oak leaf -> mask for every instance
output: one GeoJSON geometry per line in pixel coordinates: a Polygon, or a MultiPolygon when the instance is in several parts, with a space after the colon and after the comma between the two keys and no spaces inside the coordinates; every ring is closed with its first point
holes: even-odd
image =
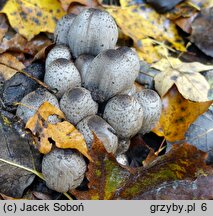
{"type": "Polygon", "coordinates": [[[65,119],[64,113],[49,103],[45,101],[39,108],[33,117],[29,119],[26,125],[26,128],[30,129],[33,134],[38,138],[37,145],[38,148],[41,153],[46,154],[50,152],[52,147],[52,143],[53,141],[58,148],[72,148],[76,149],[89,159],[91,159],[90,155],[88,154],[88,150],[87,145],[82,134],[70,123],[66,121],[59,122],[55,124],[50,124],[48,121],[48,116],[55,115],[62,119],[65,119]]]}
{"type": "Polygon", "coordinates": [[[161,72],[157,74],[154,78],[155,82],[155,88],[162,97],[168,92],[171,87],[175,84],[181,94],[184,98],[192,101],[201,102],[209,101],[208,94],[210,88],[209,84],[203,75],[202,76],[199,72],[205,71],[213,69],[213,65],[205,65],[201,63],[197,62],[189,63],[185,63],[176,58],[169,57],[166,59],[162,59],[158,62],[153,64],[152,67],[161,71],[161,72]]]}
{"type": "Polygon", "coordinates": [[[20,34],[27,38],[30,41],[33,37],[41,32],[48,32],[53,33],[56,25],[57,20],[61,18],[65,14],[60,4],[57,0],[15,0],[17,1],[12,0],[8,0],[0,12],[1,13],[5,13],[7,16],[11,26],[20,34]]]}

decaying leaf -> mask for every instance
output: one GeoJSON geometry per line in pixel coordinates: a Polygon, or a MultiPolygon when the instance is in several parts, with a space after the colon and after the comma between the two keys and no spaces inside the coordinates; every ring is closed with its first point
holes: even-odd
{"type": "Polygon", "coordinates": [[[115,194],[114,199],[140,199],[141,194],[145,193],[146,191],[150,191],[151,189],[156,187],[164,182],[168,182],[177,180],[188,179],[195,179],[199,173],[205,173],[207,167],[204,161],[206,157],[206,153],[196,149],[195,147],[186,143],[181,145],[174,145],[172,149],[166,154],[161,157],[157,160],[149,167],[140,169],[137,174],[130,176],[126,182],[124,186],[117,190],[115,194]]]}
{"type": "Polygon", "coordinates": [[[181,140],[184,140],[184,137],[185,133],[190,125],[197,119],[197,117],[207,111],[209,106],[212,104],[212,101],[202,102],[192,102],[183,98],[181,94],[180,94],[175,86],[173,86],[169,91],[162,99],[162,113],[159,121],[156,127],[153,131],[154,132],[160,136],[165,136],[166,140],[173,142],[181,140]]]}
{"type": "Polygon", "coordinates": [[[16,0],[17,1],[12,0],[8,0],[0,12],[6,14],[9,20],[10,24],[17,32],[25,37],[30,41],[33,37],[41,32],[48,32],[53,33],[56,25],[57,20],[61,18],[65,14],[60,4],[57,0],[16,0]]]}
{"type": "Polygon", "coordinates": [[[11,196],[17,198],[22,196],[24,190],[31,184],[34,179],[35,175],[31,172],[30,172],[25,169],[20,168],[21,165],[29,169],[36,170],[40,170],[40,155],[34,148],[33,144],[33,140],[24,130],[20,122],[16,122],[12,114],[2,111],[0,113],[0,149],[1,147],[0,156],[0,191],[6,195],[11,196]],[[17,164],[15,166],[11,164],[17,164]],[[20,132],[22,135],[21,137],[20,132]]]}
{"type": "Polygon", "coordinates": [[[192,24],[192,33],[190,38],[192,42],[194,42],[198,47],[201,50],[207,55],[213,57],[213,31],[212,27],[213,23],[213,17],[212,15],[213,11],[213,7],[206,9],[201,11],[201,12],[196,18],[192,24]]]}
{"type": "Polygon", "coordinates": [[[90,154],[94,162],[90,162],[88,166],[88,171],[86,176],[89,181],[89,185],[88,183],[89,190],[87,191],[71,190],[73,191],[69,191],[79,199],[86,200],[111,200],[116,190],[123,185],[130,175],[130,173],[119,165],[113,156],[107,153],[103,145],[94,133],[94,139],[92,147],[90,154]]]}
{"type": "MultiPolygon", "coordinates": [[[[11,51],[20,52],[28,54],[33,56],[37,54],[40,50],[48,46],[52,43],[51,40],[44,36],[40,35],[37,36],[32,39],[33,40],[28,41],[22,36],[19,34],[17,33],[10,37],[8,39],[6,35],[2,42],[1,44],[0,42],[0,53],[2,53],[8,50],[11,51]]],[[[11,33],[7,33],[10,34],[11,36],[11,33]]]]}
{"type": "Polygon", "coordinates": [[[188,63],[181,62],[179,59],[169,57],[166,59],[162,59],[158,62],[152,65],[152,67],[161,71],[161,73],[159,73],[154,77],[155,83],[155,88],[162,97],[168,92],[171,87],[175,84],[181,94],[184,98],[192,101],[201,102],[209,101],[208,94],[210,88],[209,84],[203,75],[202,76],[199,72],[205,71],[213,69],[213,65],[205,65],[198,62],[188,63]]]}
{"type": "Polygon", "coordinates": [[[13,68],[17,68],[17,70],[21,70],[26,67],[16,58],[16,57],[9,53],[2,53],[4,54],[0,54],[0,75],[3,80],[3,81],[7,80],[13,76],[17,71],[9,67],[12,66],[13,68]]]}
{"type": "Polygon", "coordinates": [[[41,153],[45,154],[49,153],[52,147],[52,145],[51,141],[56,143],[54,144],[59,148],[72,148],[76,149],[84,155],[89,159],[91,159],[90,155],[89,157],[87,146],[83,136],[72,124],[66,121],[61,122],[54,124],[50,124],[48,121],[48,117],[51,115],[55,115],[62,119],[66,119],[63,113],[58,109],[49,103],[48,102],[44,102],[37,111],[35,115],[29,119],[26,125],[26,128],[30,129],[34,135],[40,139],[37,144],[38,149],[41,153]]]}
{"type": "Polygon", "coordinates": [[[199,149],[205,152],[208,152],[209,154],[209,161],[213,162],[213,111],[209,110],[202,115],[198,117],[196,121],[192,123],[187,131],[185,136],[187,142],[195,146],[199,149]]]}
{"type": "Polygon", "coordinates": [[[103,146],[97,138],[96,136],[92,149],[91,154],[93,161],[88,164],[88,171],[86,175],[89,181],[89,189],[86,191],[73,190],[69,191],[79,199],[129,199],[136,199],[146,192],[151,190],[157,187],[163,183],[178,180],[188,179],[194,180],[200,173],[204,174],[207,167],[204,161],[207,156],[207,154],[186,143],[179,145],[173,145],[172,150],[165,155],[160,157],[146,168],[128,169],[119,165],[112,156],[105,151],[103,146]]]}
{"type": "Polygon", "coordinates": [[[148,200],[196,200],[200,199],[205,200],[212,200],[213,198],[213,190],[208,189],[213,187],[213,173],[212,175],[206,176],[200,176],[195,180],[194,181],[190,180],[181,180],[173,181],[168,183],[166,182],[160,185],[156,188],[146,192],[139,196],[137,199],[148,200]]]}
{"type": "Polygon", "coordinates": [[[62,7],[64,10],[65,11],[67,11],[69,7],[72,3],[77,3],[81,5],[84,5],[88,7],[94,7],[98,5],[98,1],[94,0],[60,0],[62,7]]]}
{"type": "Polygon", "coordinates": [[[5,34],[8,30],[8,26],[9,28],[5,15],[4,14],[0,14],[0,42],[1,42],[5,34]]]}
{"type": "Polygon", "coordinates": [[[139,54],[142,57],[149,63],[151,63],[159,59],[161,55],[157,50],[155,46],[157,41],[157,45],[161,44],[165,49],[166,49],[163,43],[168,43],[172,45],[176,50],[185,51],[185,47],[184,47],[182,38],[180,37],[174,24],[164,16],[159,14],[153,9],[145,4],[141,4],[139,7],[134,5],[126,7],[107,7],[107,11],[114,17],[118,25],[121,29],[123,33],[132,38],[135,44],[136,49],[140,51],[139,54]],[[150,56],[154,57],[153,60],[150,56]]]}

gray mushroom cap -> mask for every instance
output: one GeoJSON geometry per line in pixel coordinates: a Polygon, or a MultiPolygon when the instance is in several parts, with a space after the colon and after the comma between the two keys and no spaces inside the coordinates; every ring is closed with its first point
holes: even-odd
{"type": "Polygon", "coordinates": [[[118,146],[118,139],[116,135],[114,134],[116,133],[114,129],[103,119],[100,117],[96,115],[92,115],[85,118],[77,124],[77,128],[83,135],[85,139],[89,149],[91,149],[94,137],[92,131],[93,131],[102,142],[105,148],[108,153],[113,153],[113,155],[116,151],[118,146]]]}
{"type": "Polygon", "coordinates": [[[58,149],[56,148],[48,154],[43,156],[42,165],[42,173],[46,182],[46,183],[49,188],[62,193],[66,192],[71,189],[74,189],[80,185],[83,180],[86,170],[86,164],[81,154],[76,151],[69,149],[58,149]]]}
{"type": "Polygon", "coordinates": [[[52,62],[47,68],[45,73],[44,82],[50,87],[57,90],[56,96],[59,98],[64,94],[67,89],[76,87],[77,86],[81,86],[81,78],[79,73],[77,69],[73,63],[69,60],[60,58],[52,62]]]}
{"type": "Polygon", "coordinates": [[[139,59],[136,52],[134,52],[131,48],[125,47],[121,47],[113,51],[112,49],[101,52],[98,56],[96,56],[90,65],[86,74],[85,83],[85,87],[91,91],[94,100],[99,102],[103,102],[116,95],[122,92],[131,88],[132,87],[137,76],[140,68],[139,59]]]}
{"type": "MultiPolygon", "coordinates": [[[[56,107],[59,108],[59,104],[57,98],[52,94],[46,90],[44,89],[39,88],[34,91],[26,95],[21,101],[17,108],[16,115],[22,119],[25,123],[33,116],[40,106],[40,105],[46,101],[47,101],[56,107]]],[[[57,119],[55,116],[51,116],[50,115],[49,120],[51,123],[55,123],[59,121],[57,119]]]]}
{"type": "Polygon", "coordinates": [[[142,126],[143,116],[143,111],[138,101],[131,96],[123,94],[116,96],[109,100],[109,101],[106,105],[104,112],[103,117],[116,131],[116,132],[120,138],[129,138],[134,136],[139,131],[142,126]]]}
{"type": "Polygon", "coordinates": [[[143,110],[143,123],[141,128],[140,131],[141,134],[144,134],[151,131],[154,127],[156,123],[157,123],[159,119],[161,114],[162,104],[161,100],[159,96],[155,91],[149,89],[145,89],[141,91],[136,93],[134,96],[134,97],[140,104],[143,110]]]}
{"type": "Polygon", "coordinates": [[[68,14],[64,16],[57,22],[56,28],[54,34],[54,40],[56,43],[57,44],[61,44],[68,45],[68,32],[73,21],[76,16],[75,14],[68,14]]]}
{"type": "Polygon", "coordinates": [[[76,68],[79,70],[81,77],[82,81],[82,85],[83,87],[85,82],[86,76],[86,74],[89,67],[94,58],[94,56],[85,54],[80,55],[76,60],[75,63],[76,68]]]}
{"type": "Polygon", "coordinates": [[[84,118],[90,115],[94,115],[97,113],[98,109],[98,105],[92,98],[91,94],[87,89],[81,87],[77,87],[70,89],[64,93],[60,101],[60,107],[61,109],[65,114],[67,118],[71,123],[75,125],[76,124],[84,118]]]}
{"type": "Polygon", "coordinates": [[[48,54],[46,59],[45,66],[46,70],[47,68],[53,61],[57,59],[62,58],[69,60],[71,59],[71,54],[69,50],[69,48],[64,45],[57,45],[53,47],[48,54]]]}
{"type": "Polygon", "coordinates": [[[127,152],[130,146],[130,139],[120,139],[119,137],[118,142],[118,147],[116,151],[116,155],[119,155],[124,153],[127,152]]]}
{"type": "Polygon", "coordinates": [[[82,54],[90,54],[96,56],[100,52],[107,49],[114,48],[116,44],[118,37],[118,31],[117,26],[114,20],[111,15],[107,12],[99,9],[90,8],[81,12],[74,20],[72,24],[68,33],[68,38],[69,46],[71,50],[74,57],[76,58],[82,54]]]}

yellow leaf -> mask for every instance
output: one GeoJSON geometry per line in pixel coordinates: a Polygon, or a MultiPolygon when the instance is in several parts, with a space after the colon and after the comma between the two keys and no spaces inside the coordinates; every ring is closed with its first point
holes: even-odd
{"type": "Polygon", "coordinates": [[[161,72],[154,77],[155,83],[155,88],[161,96],[164,96],[175,83],[179,91],[185,99],[188,99],[192,101],[201,102],[209,101],[208,95],[210,88],[209,84],[205,78],[199,72],[205,71],[213,69],[213,65],[205,65],[198,62],[188,63],[181,62],[180,60],[175,58],[170,57],[166,59],[162,59],[158,62],[152,65],[152,67],[161,71],[161,72]]]}
{"type": "Polygon", "coordinates": [[[11,26],[19,33],[25,37],[29,40],[33,38],[33,37],[41,32],[48,32],[53,33],[56,25],[57,20],[61,18],[65,13],[61,7],[60,3],[56,0],[8,0],[0,12],[6,14],[9,20],[11,26]]]}
{"type": "Polygon", "coordinates": [[[156,41],[158,45],[164,46],[164,43],[168,43],[177,50],[181,51],[185,51],[183,39],[179,36],[178,32],[174,23],[173,23],[163,15],[158,14],[156,11],[147,5],[142,4],[138,6],[134,6],[136,5],[125,7],[115,7],[111,6],[106,8],[106,9],[114,18],[124,34],[128,36],[133,39],[136,49],[140,51],[139,55],[141,56],[150,63],[160,59],[157,57],[162,55],[155,49],[156,41]],[[151,62],[150,53],[155,52],[155,54],[151,54],[155,57],[151,62]],[[144,39],[150,39],[148,41],[144,39]],[[143,53],[143,55],[140,54],[143,53]]]}
{"type": "Polygon", "coordinates": [[[48,123],[48,117],[51,115],[56,115],[61,118],[63,119],[65,118],[63,113],[58,109],[49,103],[48,102],[44,102],[39,108],[33,117],[31,117],[28,121],[26,125],[26,128],[30,129],[37,139],[39,136],[39,141],[37,142],[37,146],[40,152],[44,154],[46,154],[50,152],[52,147],[51,139],[53,141],[58,148],[72,148],[76,149],[80,152],[90,160],[92,159],[88,153],[88,150],[87,145],[82,134],[71,124],[69,122],[65,121],[54,124],[52,124],[48,123]]]}
{"type": "Polygon", "coordinates": [[[204,102],[192,102],[182,97],[175,86],[173,86],[169,91],[162,99],[162,113],[159,121],[157,125],[153,131],[154,132],[160,136],[165,136],[166,140],[173,142],[183,140],[184,138],[185,133],[190,125],[196,120],[196,118],[208,110],[208,108],[212,103],[212,101],[204,102]]]}
{"type": "Polygon", "coordinates": [[[17,68],[17,70],[21,70],[26,67],[14,56],[9,53],[2,53],[4,54],[0,54],[0,75],[4,78],[2,79],[7,80],[11,78],[17,71],[9,67],[12,66],[13,68],[17,68]]]}

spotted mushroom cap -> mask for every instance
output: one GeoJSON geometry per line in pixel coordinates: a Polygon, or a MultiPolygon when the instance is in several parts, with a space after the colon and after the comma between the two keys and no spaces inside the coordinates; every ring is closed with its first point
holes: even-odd
{"type": "Polygon", "coordinates": [[[142,125],[143,117],[143,111],[138,101],[136,100],[131,96],[123,94],[116,96],[109,100],[109,101],[106,105],[104,112],[103,117],[116,131],[116,132],[120,138],[129,138],[135,135],[140,129],[142,125]]]}
{"type": "Polygon", "coordinates": [[[76,68],[79,70],[81,76],[82,82],[82,86],[84,86],[86,77],[87,71],[90,65],[94,58],[94,56],[85,54],[80,55],[76,60],[75,63],[76,68]]]}
{"type": "MultiPolygon", "coordinates": [[[[29,118],[33,116],[40,106],[40,105],[46,101],[47,101],[56,107],[59,108],[59,104],[57,98],[52,94],[46,90],[42,88],[39,88],[34,91],[26,95],[21,101],[17,108],[16,115],[22,119],[25,123],[29,120],[29,118]]],[[[51,116],[50,115],[49,120],[51,123],[55,123],[57,122],[57,118],[55,116],[51,116]]]]}
{"type": "Polygon", "coordinates": [[[69,60],[61,58],[54,61],[50,64],[46,70],[45,74],[44,81],[47,85],[53,89],[57,90],[56,96],[60,99],[67,89],[76,87],[77,86],[81,86],[81,78],[79,73],[77,69],[73,63],[69,60]]]}
{"type": "Polygon", "coordinates": [[[154,127],[156,123],[157,123],[159,119],[161,114],[162,104],[161,100],[159,96],[154,90],[149,89],[145,89],[141,91],[136,93],[134,96],[134,97],[140,104],[143,110],[144,115],[143,116],[143,123],[140,132],[142,134],[144,134],[151,131],[154,127]]]}
{"type": "Polygon", "coordinates": [[[93,136],[93,131],[102,142],[105,148],[108,153],[113,153],[113,155],[116,151],[118,146],[118,138],[117,138],[115,130],[103,119],[100,117],[96,115],[92,115],[85,118],[77,124],[77,128],[83,135],[85,139],[89,149],[91,149],[94,137],[93,136]]]}
{"type": "Polygon", "coordinates": [[[121,47],[115,50],[111,49],[110,50],[106,50],[97,55],[91,63],[87,71],[85,81],[85,87],[91,91],[94,100],[99,101],[97,102],[102,102],[106,101],[112,97],[129,89],[132,87],[137,76],[140,68],[139,59],[136,52],[134,52],[131,48],[125,47],[121,47]]]}
{"type": "Polygon", "coordinates": [[[54,40],[56,43],[57,44],[61,44],[68,45],[68,32],[73,21],[76,16],[75,14],[67,14],[61,18],[57,23],[56,28],[54,34],[54,40]]]}
{"type": "Polygon", "coordinates": [[[55,60],[61,58],[63,58],[69,60],[71,59],[71,54],[69,50],[69,48],[64,45],[57,45],[53,47],[48,54],[46,59],[45,66],[46,70],[50,64],[55,60]]]}
{"type": "Polygon", "coordinates": [[[46,182],[46,183],[49,188],[62,193],[66,192],[71,189],[74,189],[80,185],[83,180],[86,170],[86,164],[81,154],[76,151],[69,149],[58,149],[56,148],[46,155],[44,155],[42,162],[42,173],[46,182]]]}
{"type": "Polygon", "coordinates": [[[90,54],[96,56],[100,52],[107,49],[114,48],[116,44],[118,37],[118,31],[117,26],[114,20],[111,15],[107,12],[99,9],[89,8],[81,12],[74,20],[72,24],[68,33],[68,38],[69,46],[71,50],[74,57],[76,58],[82,54],[90,54]]]}
{"type": "Polygon", "coordinates": [[[75,125],[76,124],[84,118],[90,115],[94,115],[97,113],[98,109],[98,104],[92,99],[91,94],[87,89],[81,87],[77,87],[70,89],[64,93],[60,101],[60,107],[61,109],[65,114],[67,118],[71,123],[75,125]]]}

